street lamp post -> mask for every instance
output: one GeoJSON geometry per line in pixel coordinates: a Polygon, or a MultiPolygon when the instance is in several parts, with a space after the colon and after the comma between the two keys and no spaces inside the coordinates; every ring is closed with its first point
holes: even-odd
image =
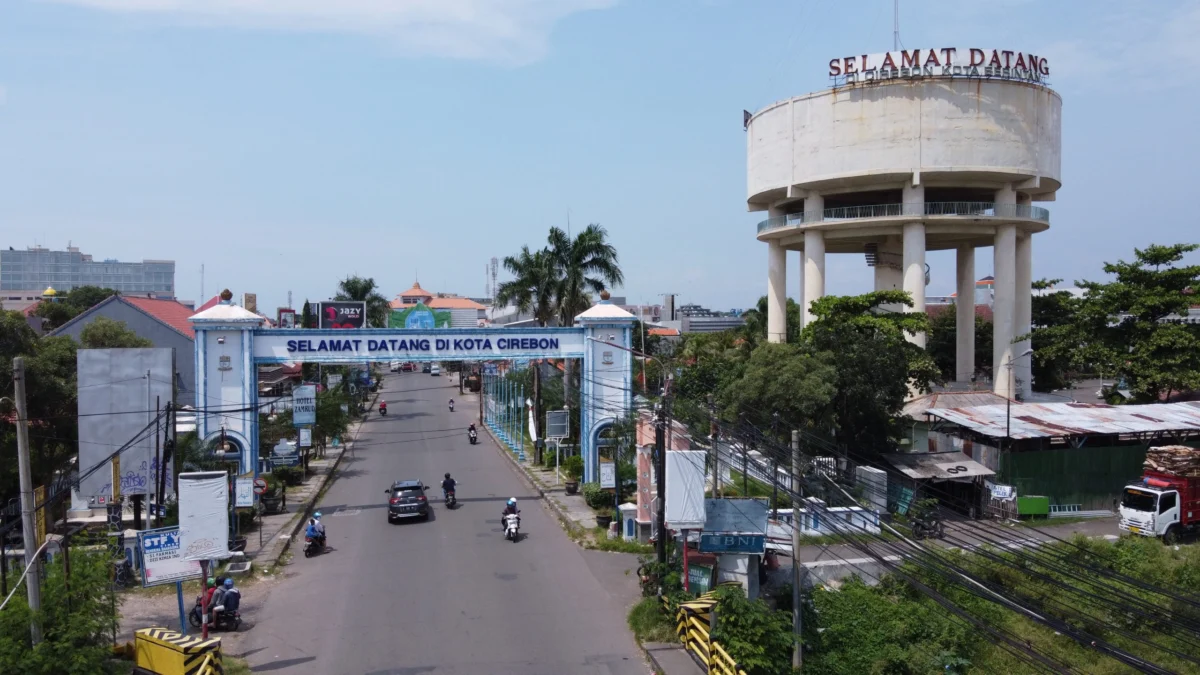
{"type": "Polygon", "coordinates": [[[1008,385],[1008,394],[1006,397],[1006,439],[1011,445],[1011,404],[1015,382],[1013,376],[1013,368],[1015,360],[1027,357],[1033,354],[1033,349],[1028,349],[1020,355],[1011,357],[1004,365],[1007,369],[1008,385]]]}

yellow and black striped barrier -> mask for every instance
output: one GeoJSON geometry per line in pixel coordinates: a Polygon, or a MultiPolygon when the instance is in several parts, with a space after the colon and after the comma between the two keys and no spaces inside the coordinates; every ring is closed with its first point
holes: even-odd
{"type": "Polygon", "coordinates": [[[171,629],[155,627],[137,630],[135,636],[135,655],[137,668],[161,675],[224,675],[220,638],[203,639],[199,637],[190,637],[171,629]]]}
{"type": "MultiPolygon", "coordinates": [[[[691,601],[680,603],[676,617],[676,633],[684,647],[706,671],[707,675],[745,675],[738,665],[719,644],[711,639],[709,628],[712,612],[717,603],[714,591],[710,591],[691,601]]],[[[664,610],[669,610],[669,601],[664,595],[662,599],[664,610]]],[[[738,585],[737,582],[726,582],[717,586],[738,585]]]]}

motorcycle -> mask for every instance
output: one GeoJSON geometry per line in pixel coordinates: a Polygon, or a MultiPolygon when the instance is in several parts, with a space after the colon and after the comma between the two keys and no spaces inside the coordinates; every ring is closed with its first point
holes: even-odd
{"type": "Polygon", "coordinates": [[[449,411],[452,412],[454,411],[454,403],[452,400],[449,404],[449,411]]]}
{"type": "Polygon", "coordinates": [[[477,440],[478,436],[476,430],[471,430],[468,432],[470,444],[477,444],[477,440]]]}
{"type": "Polygon", "coordinates": [[[454,490],[444,491],[445,497],[445,502],[449,510],[455,508],[457,502],[456,495],[454,490]]]}
{"type": "Polygon", "coordinates": [[[508,514],[504,516],[505,526],[505,538],[510,539],[515,543],[520,539],[519,529],[520,519],[518,514],[508,514]]]}
{"type": "Polygon", "coordinates": [[[912,523],[912,532],[914,539],[919,540],[929,538],[935,538],[940,539],[944,538],[944,527],[943,522],[939,519],[915,519],[912,523]]]}
{"type": "MultiPolygon", "coordinates": [[[[240,611],[236,610],[216,612],[216,619],[208,628],[213,631],[230,631],[235,632],[239,629],[241,621],[240,611]]],[[[201,628],[203,621],[203,595],[197,597],[196,602],[188,617],[190,625],[195,628],[201,628]]]]}
{"type": "Polygon", "coordinates": [[[324,547],[318,539],[307,536],[305,538],[305,545],[303,551],[305,557],[308,558],[323,552],[324,551],[324,547]]]}
{"type": "Polygon", "coordinates": [[[386,416],[387,414],[387,407],[382,405],[379,409],[379,411],[381,416],[386,416]]]}

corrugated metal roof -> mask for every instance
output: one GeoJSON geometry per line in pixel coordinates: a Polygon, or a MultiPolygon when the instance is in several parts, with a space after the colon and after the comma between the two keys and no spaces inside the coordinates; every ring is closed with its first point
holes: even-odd
{"type": "Polygon", "coordinates": [[[1086,403],[1027,403],[1011,406],[1011,432],[1006,432],[1006,405],[999,405],[927,410],[929,415],[991,437],[1021,439],[1048,438],[1097,434],[1120,434],[1168,431],[1200,431],[1200,402],[1117,406],[1086,403]]]}
{"type": "Polygon", "coordinates": [[[918,397],[906,403],[903,408],[902,414],[920,421],[924,421],[924,416],[930,409],[943,409],[975,407],[997,404],[1004,404],[1006,398],[990,391],[980,391],[958,392],[947,391],[936,392],[918,397]]]}
{"type": "Polygon", "coordinates": [[[962,452],[946,452],[942,453],[890,453],[881,456],[907,476],[914,479],[949,480],[994,475],[993,471],[973,460],[962,452]]]}

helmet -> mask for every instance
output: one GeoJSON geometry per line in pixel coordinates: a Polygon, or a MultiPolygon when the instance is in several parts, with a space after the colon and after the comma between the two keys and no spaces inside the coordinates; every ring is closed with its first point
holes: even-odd
{"type": "Polygon", "coordinates": [[[511,506],[517,505],[516,504],[516,499],[514,498],[509,498],[507,504],[511,506]]]}
{"type": "Polygon", "coordinates": [[[451,478],[451,474],[448,472],[444,474],[446,480],[451,478]]]}
{"type": "Polygon", "coordinates": [[[215,586],[215,578],[209,577],[207,580],[207,586],[211,588],[215,586]]]}
{"type": "Polygon", "coordinates": [[[226,578],[224,582],[224,587],[227,588],[232,588],[234,585],[232,578],[226,578]]]}
{"type": "Polygon", "coordinates": [[[315,519],[319,520],[322,516],[322,514],[318,511],[313,514],[314,519],[315,519]]]}

